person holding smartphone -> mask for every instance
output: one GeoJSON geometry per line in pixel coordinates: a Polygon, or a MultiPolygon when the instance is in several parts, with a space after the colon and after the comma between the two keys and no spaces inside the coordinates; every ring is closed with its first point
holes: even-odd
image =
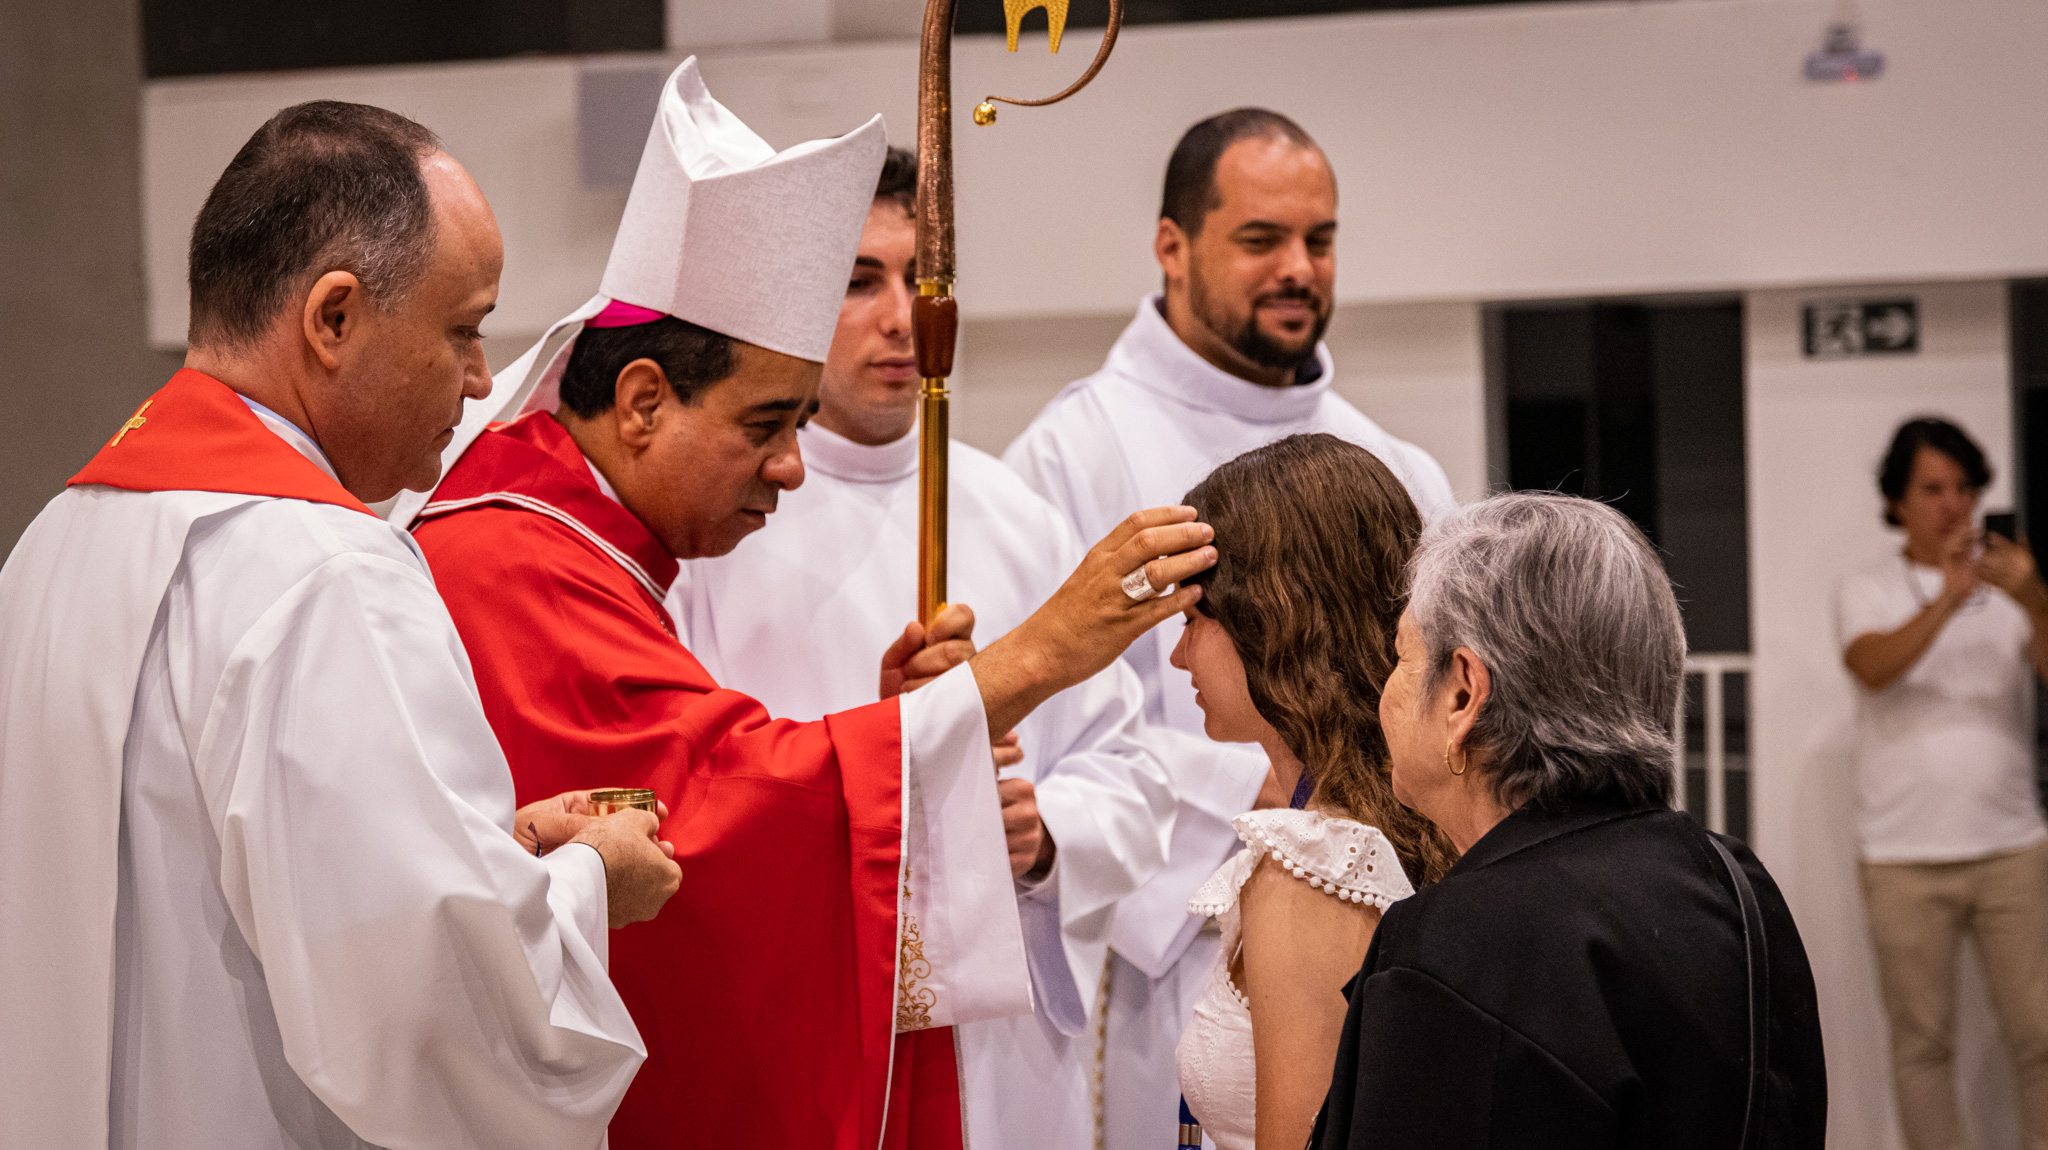
{"type": "Polygon", "coordinates": [[[1906,533],[1902,551],[1841,581],[1836,605],[1845,663],[1860,687],[1857,750],[1862,885],[1890,1029],[1896,1092],[1904,1136],[1912,1150],[1947,1150],[1962,1145],[1952,1067],[1959,941],[1966,932],[1974,938],[2002,1038],[2014,1062],[2027,1146],[2048,1146],[2048,830],[2037,799],[2029,701],[2033,674],[2048,674],[2048,595],[2031,550],[2005,517],[1991,516],[1992,531],[1978,530],[1975,508],[1992,475],[1982,451],[1959,426],[1941,419],[1920,417],[1898,428],[1878,475],[1886,523],[1906,533]]]}

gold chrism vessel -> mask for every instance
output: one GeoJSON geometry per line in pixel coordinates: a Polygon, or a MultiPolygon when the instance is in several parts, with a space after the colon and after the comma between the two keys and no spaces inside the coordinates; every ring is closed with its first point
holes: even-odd
{"type": "Polygon", "coordinates": [[[590,791],[589,802],[593,815],[603,816],[627,809],[641,809],[655,814],[657,803],[655,791],[648,789],[609,788],[590,791]]]}

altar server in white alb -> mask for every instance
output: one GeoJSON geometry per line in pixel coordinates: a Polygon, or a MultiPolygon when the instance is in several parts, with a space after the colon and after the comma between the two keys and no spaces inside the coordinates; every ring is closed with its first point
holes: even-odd
{"type": "MultiPolygon", "coordinates": [[[[1292,120],[1271,111],[1249,107],[1219,114],[1188,129],[1169,160],[1155,246],[1165,290],[1145,298],[1099,372],[1067,386],[1007,451],[1003,459],[1068,516],[1082,538],[1142,507],[1178,500],[1216,466],[1247,451],[1295,433],[1326,432],[1359,444],[1378,456],[1406,486],[1426,522],[1453,505],[1443,470],[1425,451],[1393,437],[1331,390],[1335,365],[1321,340],[1333,306],[1337,193],[1334,174],[1317,144],[1292,120]]],[[[1269,773],[1263,752],[1244,744],[1223,769],[1190,771],[1168,750],[1181,803],[1166,869],[1120,905],[1113,933],[1105,1095],[1110,1146],[1170,1146],[1177,1115],[1174,1046],[1215,960],[1216,940],[1186,908],[1191,895],[1239,845],[1229,820],[1255,805],[1284,805],[1288,795],[1259,795],[1269,773]]],[[[1145,685],[1147,718],[1202,743],[1202,716],[1187,676],[1168,665],[1180,628],[1166,626],[1125,654],[1145,685]]]]}
{"type": "Polygon", "coordinates": [[[364,505],[431,482],[463,400],[490,390],[477,330],[496,298],[503,249],[488,204],[464,171],[420,125],[377,108],[320,101],[283,110],[256,132],[216,183],[195,224],[191,248],[191,349],[184,368],[134,414],[32,524],[0,572],[0,1118],[9,1144],[41,1150],[307,1148],[596,1148],[645,1050],[606,973],[607,928],[653,917],[680,877],[646,811],[590,819],[581,796],[557,796],[515,813],[512,780],[479,701],[459,638],[411,541],[364,505]]]}
{"type": "MultiPolygon", "coordinates": [[[[918,378],[911,345],[916,157],[891,148],[870,207],[820,387],[818,415],[798,433],[806,481],[784,495],[770,524],[726,556],[686,561],[667,600],[690,648],[719,682],[757,697],[777,715],[809,720],[876,700],[876,660],[915,611],[918,544],[918,378]]],[[[1033,989],[1034,1014],[959,1025],[967,1144],[978,1150],[1078,1150],[1095,1143],[1096,1035],[1091,1023],[1116,904],[1162,867],[1176,804],[1164,766],[1145,744],[1138,720],[1143,694],[1134,674],[1122,662],[1055,696],[1016,726],[1017,746],[1000,747],[1004,820],[1033,989]]],[[[952,443],[949,596],[974,607],[977,633],[992,637],[1011,631],[1057,591],[1084,552],[1062,515],[989,454],[952,443]]]]}

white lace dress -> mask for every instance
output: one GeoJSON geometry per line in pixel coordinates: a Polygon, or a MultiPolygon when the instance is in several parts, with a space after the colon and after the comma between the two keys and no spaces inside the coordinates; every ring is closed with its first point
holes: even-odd
{"type": "Polygon", "coordinates": [[[1310,811],[1276,809],[1251,811],[1232,820],[1247,849],[1233,856],[1199,889],[1189,905],[1191,913],[1216,916],[1223,936],[1219,958],[1176,1049],[1179,1084],[1191,1111],[1219,1150],[1253,1150],[1255,1125],[1255,1062],[1249,1002],[1231,978],[1230,968],[1242,946],[1239,891],[1261,858],[1271,857],[1293,875],[1334,897],[1381,909],[1413,892],[1391,845],[1379,830],[1348,819],[1310,811]]]}

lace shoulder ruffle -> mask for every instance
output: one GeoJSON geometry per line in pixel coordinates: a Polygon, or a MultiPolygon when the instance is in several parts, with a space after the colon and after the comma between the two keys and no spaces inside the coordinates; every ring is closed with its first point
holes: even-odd
{"type": "Polygon", "coordinates": [[[1254,868],[1259,856],[1256,852],[1247,850],[1234,854],[1199,888],[1189,902],[1189,913],[1200,916],[1220,915],[1236,906],[1239,890],[1254,868]]]}
{"type": "MultiPolygon", "coordinates": [[[[1273,809],[1248,812],[1233,819],[1233,826],[1248,848],[1245,854],[1270,857],[1296,877],[1341,899],[1382,909],[1413,892],[1391,844],[1379,830],[1349,819],[1310,811],[1273,809]]],[[[1252,865],[1247,864],[1243,876],[1248,879],[1252,865]]]]}

